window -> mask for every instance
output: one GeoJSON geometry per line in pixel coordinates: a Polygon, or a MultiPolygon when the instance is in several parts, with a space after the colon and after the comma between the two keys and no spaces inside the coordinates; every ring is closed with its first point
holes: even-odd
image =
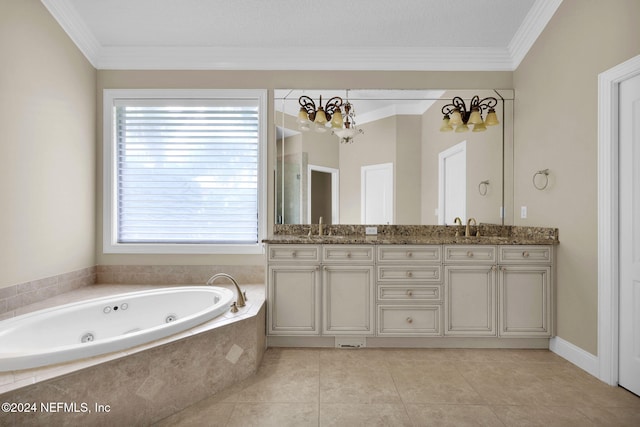
{"type": "Polygon", "coordinates": [[[104,90],[105,195],[104,248],[105,253],[260,253],[263,234],[266,227],[266,178],[265,171],[266,131],[266,90],[104,90]]]}

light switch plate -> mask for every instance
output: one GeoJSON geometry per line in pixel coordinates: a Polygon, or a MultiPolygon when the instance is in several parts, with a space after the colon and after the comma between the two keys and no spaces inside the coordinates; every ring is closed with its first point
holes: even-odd
{"type": "Polygon", "coordinates": [[[377,235],[377,227],[366,227],[365,230],[366,235],[377,235]]]}
{"type": "Polygon", "coordinates": [[[521,219],[526,219],[527,217],[527,206],[521,206],[521,219]]]}

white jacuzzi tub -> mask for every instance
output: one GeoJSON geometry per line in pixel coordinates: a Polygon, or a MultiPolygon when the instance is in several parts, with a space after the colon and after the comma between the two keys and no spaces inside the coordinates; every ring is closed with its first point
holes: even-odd
{"type": "Polygon", "coordinates": [[[221,287],[207,286],[185,286],[132,292],[67,304],[22,315],[0,322],[0,372],[38,367],[123,350],[180,332],[219,316],[227,310],[234,296],[233,291],[221,287]]]}

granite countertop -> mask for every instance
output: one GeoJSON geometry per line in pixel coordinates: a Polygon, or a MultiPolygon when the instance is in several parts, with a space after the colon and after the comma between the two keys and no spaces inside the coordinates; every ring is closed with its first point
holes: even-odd
{"type": "Polygon", "coordinates": [[[338,225],[328,226],[326,235],[318,236],[318,225],[277,225],[272,236],[263,240],[264,243],[277,244],[368,244],[377,245],[386,244],[409,245],[430,245],[449,244],[472,245],[554,245],[559,244],[558,235],[558,230],[553,228],[485,225],[471,226],[472,235],[480,231],[480,236],[465,237],[455,235],[456,231],[464,233],[464,228],[453,226],[378,226],[378,234],[374,236],[365,235],[364,226],[338,225]]]}

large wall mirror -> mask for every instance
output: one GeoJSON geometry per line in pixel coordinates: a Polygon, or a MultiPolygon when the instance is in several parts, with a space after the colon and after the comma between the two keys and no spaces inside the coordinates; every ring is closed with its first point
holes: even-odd
{"type": "MultiPolygon", "coordinates": [[[[326,224],[452,224],[456,216],[465,221],[472,216],[479,223],[510,224],[513,219],[503,214],[512,211],[510,196],[512,192],[511,164],[513,145],[513,91],[509,90],[313,90],[283,89],[274,91],[276,141],[275,218],[278,224],[316,224],[321,216],[326,224]],[[480,131],[482,125],[468,126],[469,131],[441,131],[444,106],[462,100],[469,111],[475,96],[477,100],[496,98],[493,107],[499,123],[480,131]],[[330,122],[323,126],[305,120],[309,115],[301,114],[301,104],[314,104],[315,110],[322,104],[324,114],[330,115],[334,97],[339,97],[343,104],[340,114],[333,113],[333,121],[347,120],[344,104],[349,103],[356,130],[354,138],[341,138],[342,133],[331,129],[330,122]]],[[[486,121],[489,108],[481,108],[482,118],[486,121]]]]}

